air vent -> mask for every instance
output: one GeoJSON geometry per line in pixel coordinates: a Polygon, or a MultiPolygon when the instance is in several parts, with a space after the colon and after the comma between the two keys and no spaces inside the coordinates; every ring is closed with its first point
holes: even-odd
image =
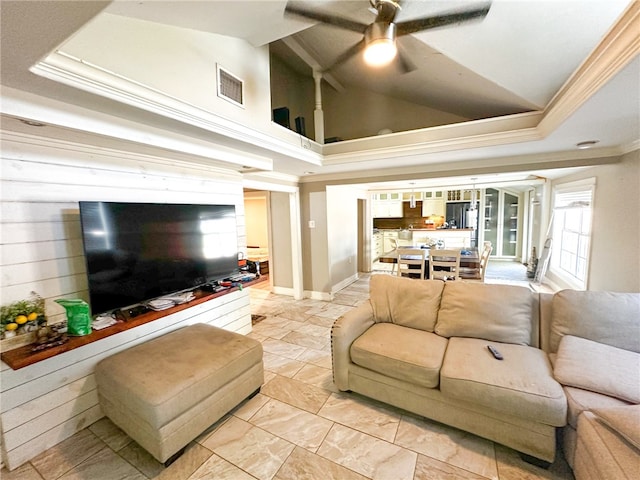
{"type": "Polygon", "coordinates": [[[218,96],[227,100],[239,106],[244,106],[243,89],[243,81],[222,68],[218,64],[217,68],[218,80],[218,96]]]}

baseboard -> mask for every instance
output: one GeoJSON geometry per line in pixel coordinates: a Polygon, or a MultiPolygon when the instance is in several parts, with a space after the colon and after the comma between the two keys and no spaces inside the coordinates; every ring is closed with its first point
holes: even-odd
{"type": "Polygon", "coordinates": [[[294,292],[293,288],[284,287],[272,286],[272,293],[282,295],[290,296],[294,297],[294,292]]]}
{"type": "Polygon", "coordinates": [[[332,298],[335,293],[336,293],[345,288],[359,279],[359,277],[358,273],[355,273],[355,274],[350,277],[349,277],[342,281],[332,287],[332,293],[331,291],[332,298]]]}
{"type": "Polygon", "coordinates": [[[325,292],[309,291],[304,291],[304,297],[316,300],[329,301],[329,302],[333,300],[333,295],[329,293],[325,292]]]}

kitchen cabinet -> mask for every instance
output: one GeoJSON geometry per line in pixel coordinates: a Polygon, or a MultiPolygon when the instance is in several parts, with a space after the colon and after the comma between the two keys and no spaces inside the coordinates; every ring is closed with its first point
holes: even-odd
{"type": "Polygon", "coordinates": [[[397,243],[398,237],[398,231],[385,231],[383,234],[383,250],[384,252],[388,252],[394,249],[395,245],[393,244],[392,239],[396,241],[397,243]]]}
{"type": "Polygon", "coordinates": [[[402,198],[399,192],[386,192],[384,193],[377,193],[372,195],[372,218],[398,218],[402,217],[402,198]]]}
{"type": "Polygon", "coordinates": [[[373,245],[372,251],[373,261],[375,261],[384,253],[383,242],[383,232],[377,232],[373,234],[373,242],[372,247],[373,245]]]}
{"type": "Polygon", "coordinates": [[[444,191],[426,191],[423,196],[422,211],[422,216],[427,217],[431,215],[445,216],[446,211],[446,207],[444,195],[444,191]]]}

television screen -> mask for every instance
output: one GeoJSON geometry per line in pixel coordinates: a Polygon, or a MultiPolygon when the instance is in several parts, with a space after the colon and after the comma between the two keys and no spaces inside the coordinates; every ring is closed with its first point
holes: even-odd
{"type": "Polygon", "coordinates": [[[238,271],[238,253],[235,205],[210,205],[92,202],[80,202],[80,211],[83,241],[87,268],[89,293],[92,313],[96,314],[130,306],[160,296],[189,289],[208,282],[228,277],[238,271]]]}

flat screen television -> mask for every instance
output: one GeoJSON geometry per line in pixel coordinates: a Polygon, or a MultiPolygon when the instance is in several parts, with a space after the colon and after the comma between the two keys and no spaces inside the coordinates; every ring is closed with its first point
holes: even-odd
{"type": "Polygon", "coordinates": [[[80,214],[91,310],[94,315],[135,305],[159,296],[191,289],[200,285],[228,277],[238,272],[238,251],[236,214],[234,205],[159,204],[152,203],[80,202],[80,214]]]}

